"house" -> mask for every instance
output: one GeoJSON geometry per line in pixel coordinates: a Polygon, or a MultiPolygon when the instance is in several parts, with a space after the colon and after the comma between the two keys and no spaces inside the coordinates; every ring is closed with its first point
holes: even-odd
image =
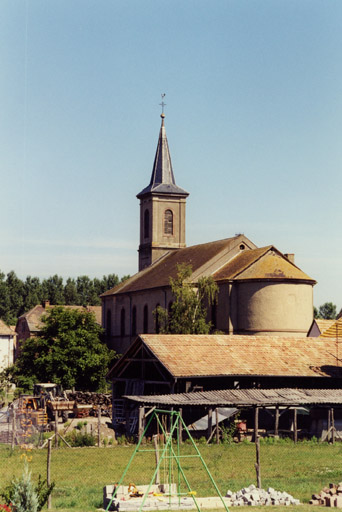
{"type": "Polygon", "coordinates": [[[105,329],[108,346],[123,354],[139,333],[157,333],[158,329],[153,312],[158,305],[168,309],[173,300],[169,280],[177,275],[177,266],[182,263],[191,265],[193,271],[192,280],[195,288],[197,280],[204,276],[212,276],[219,288],[218,301],[207,313],[213,327],[227,334],[306,336],[313,319],[313,286],[317,283],[294,264],[294,254],[283,254],[273,245],[259,248],[243,234],[186,248],[185,237],[185,215],[187,192],[176,185],[165,128],[165,115],[161,114],[162,120],[150,183],[137,196],[140,201],[140,225],[139,272],[123,283],[102,294],[102,325],[105,329]]]}
{"type": "MultiPolygon", "coordinates": [[[[27,312],[19,317],[16,326],[16,331],[18,339],[18,345],[27,339],[38,335],[43,325],[42,317],[46,314],[53,308],[57,306],[51,305],[49,301],[44,301],[44,303],[37,305],[27,312]]],[[[87,307],[73,305],[63,306],[63,307],[69,309],[85,310],[94,314],[97,322],[101,326],[102,311],[101,313],[101,306],[85,306],[87,307]]]]}
{"type": "Polygon", "coordinates": [[[342,317],[336,320],[332,319],[314,319],[308,333],[308,337],[314,337],[319,336],[325,338],[340,338],[342,341],[342,317]]]}
{"type": "Polygon", "coordinates": [[[137,408],[123,397],[132,396],[149,395],[153,402],[153,395],[162,395],[203,391],[237,389],[330,389],[339,388],[342,375],[342,368],[339,364],[338,347],[334,339],[268,336],[220,335],[147,335],[138,336],[123,356],[114,365],[107,376],[112,380],[113,398],[113,424],[117,429],[128,420],[130,427],[135,428],[137,419],[137,408]]]}
{"type": "Polygon", "coordinates": [[[13,364],[14,360],[15,351],[16,345],[16,333],[12,328],[8,326],[0,319],[0,371],[1,371],[13,364]]]}

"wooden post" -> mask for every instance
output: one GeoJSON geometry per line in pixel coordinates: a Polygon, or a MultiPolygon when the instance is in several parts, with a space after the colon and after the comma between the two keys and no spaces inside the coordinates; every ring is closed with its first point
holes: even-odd
{"type": "Polygon", "coordinates": [[[182,408],[180,408],[179,411],[180,418],[179,423],[179,436],[180,444],[184,443],[183,442],[183,425],[181,420],[182,418],[182,408]]]}
{"type": "Polygon", "coordinates": [[[207,439],[209,440],[211,438],[212,432],[212,407],[208,408],[208,422],[207,439]]]}
{"type": "Polygon", "coordinates": [[[260,443],[258,431],[259,429],[259,408],[255,406],[255,415],[254,434],[254,438],[256,449],[256,461],[255,465],[257,481],[257,486],[260,490],[261,488],[261,476],[260,455],[260,443]]]}
{"type": "Polygon", "coordinates": [[[98,443],[97,443],[99,448],[101,445],[101,408],[99,404],[98,409],[98,443]]]}
{"type": "Polygon", "coordinates": [[[11,447],[13,451],[15,445],[16,429],[16,413],[14,407],[13,408],[12,426],[12,440],[11,447]]]}
{"type": "Polygon", "coordinates": [[[274,433],[278,438],[279,434],[279,405],[277,405],[275,411],[275,429],[274,433]]]}
{"type": "Polygon", "coordinates": [[[254,427],[254,441],[256,441],[259,435],[258,433],[259,427],[259,407],[256,406],[255,408],[254,427]]]}
{"type": "MultiPolygon", "coordinates": [[[[155,450],[155,455],[156,467],[158,467],[159,461],[159,450],[158,439],[158,435],[153,435],[153,438],[155,450]]],[[[159,467],[155,478],[155,484],[158,485],[160,484],[160,474],[159,467]]]]}
{"type": "Polygon", "coordinates": [[[59,412],[55,411],[55,447],[57,450],[58,446],[58,413],[59,412]]]}
{"type": "MultiPolygon", "coordinates": [[[[51,465],[51,445],[52,441],[50,437],[48,440],[47,463],[47,485],[50,486],[51,482],[51,471],[50,473],[51,465]]],[[[48,504],[47,502],[48,509],[51,509],[52,504],[51,501],[51,493],[48,498],[48,504]]]]}
{"type": "Polygon", "coordinates": [[[144,420],[145,408],[144,406],[140,406],[139,408],[138,427],[138,432],[139,440],[143,434],[144,430],[144,420]]]}
{"type": "Polygon", "coordinates": [[[218,410],[217,406],[215,410],[216,418],[216,444],[219,444],[219,427],[218,414],[218,410]]]}
{"type": "Polygon", "coordinates": [[[331,408],[331,426],[332,436],[331,438],[332,440],[333,445],[335,441],[335,432],[334,415],[334,408],[331,408]]]}
{"type": "Polygon", "coordinates": [[[297,420],[297,409],[296,406],[293,410],[293,419],[294,437],[294,443],[297,443],[298,437],[297,420]]]}
{"type": "Polygon", "coordinates": [[[327,432],[327,442],[330,442],[331,425],[331,410],[329,407],[328,411],[328,415],[327,432]]]}

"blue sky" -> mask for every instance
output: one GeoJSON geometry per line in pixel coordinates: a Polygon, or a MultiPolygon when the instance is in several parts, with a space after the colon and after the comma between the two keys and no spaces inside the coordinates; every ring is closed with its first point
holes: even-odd
{"type": "Polygon", "coordinates": [[[314,304],[332,301],[341,309],[342,255],[342,216],[340,199],[342,156],[342,1],[336,0],[4,0],[0,1],[0,59],[2,66],[0,81],[0,158],[1,182],[0,269],[5,273],[13,269],[22,279],[28,275],[97,276],[112,273],[122,275],[137,272],[139,233],[139,205],[136,194],[149,183],[159,130],[161,93],[166,93],[166,127],[177,184],[191,193],[187,203],[187,245],[225,238],[241,232],[259,246],[273,244],[283,252],[295,252],[296,264],[319,282],[314,288],[314,304]]]}

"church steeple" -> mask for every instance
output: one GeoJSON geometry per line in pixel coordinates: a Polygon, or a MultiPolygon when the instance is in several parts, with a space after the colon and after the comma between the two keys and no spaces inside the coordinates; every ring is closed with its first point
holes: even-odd
{"type": "Polygon", "coordinates": [[[139,258],[139,271],[152,263],[165,252],[174,249],[185,247],[185,204],[186,198],[189,194],[184,190],[176,185],[164,122],[165,114],[161,113],[162,119],[150,183],[137,196],[140,201],[140,235],[139,258]]]}

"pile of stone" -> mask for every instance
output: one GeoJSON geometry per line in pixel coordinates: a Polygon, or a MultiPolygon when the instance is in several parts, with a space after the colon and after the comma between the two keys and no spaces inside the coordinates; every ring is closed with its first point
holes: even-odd
{"type": "Polygon", "coordinates": [[[239,491],[235,492],[228,490],[226,496],[230,501],[230,506],[253,506],[262,505],[266,506],[271,505],[283,505],[287,506],[292,505],[299,505],[300,501],[294,498],[289,494],[285,492],[277,491],[270,487],[266,490],[258,488],[253,484],[248,487],[244,488],[239,491]]]}
{"type": "Polygon", "coordinates": [[[317,505],[342,508],[342,482],[336,484],[330,483],[328,487],[324,487],[319,494],[313,494],[311,499],[309,503],[313,505],[317,505]]]}

